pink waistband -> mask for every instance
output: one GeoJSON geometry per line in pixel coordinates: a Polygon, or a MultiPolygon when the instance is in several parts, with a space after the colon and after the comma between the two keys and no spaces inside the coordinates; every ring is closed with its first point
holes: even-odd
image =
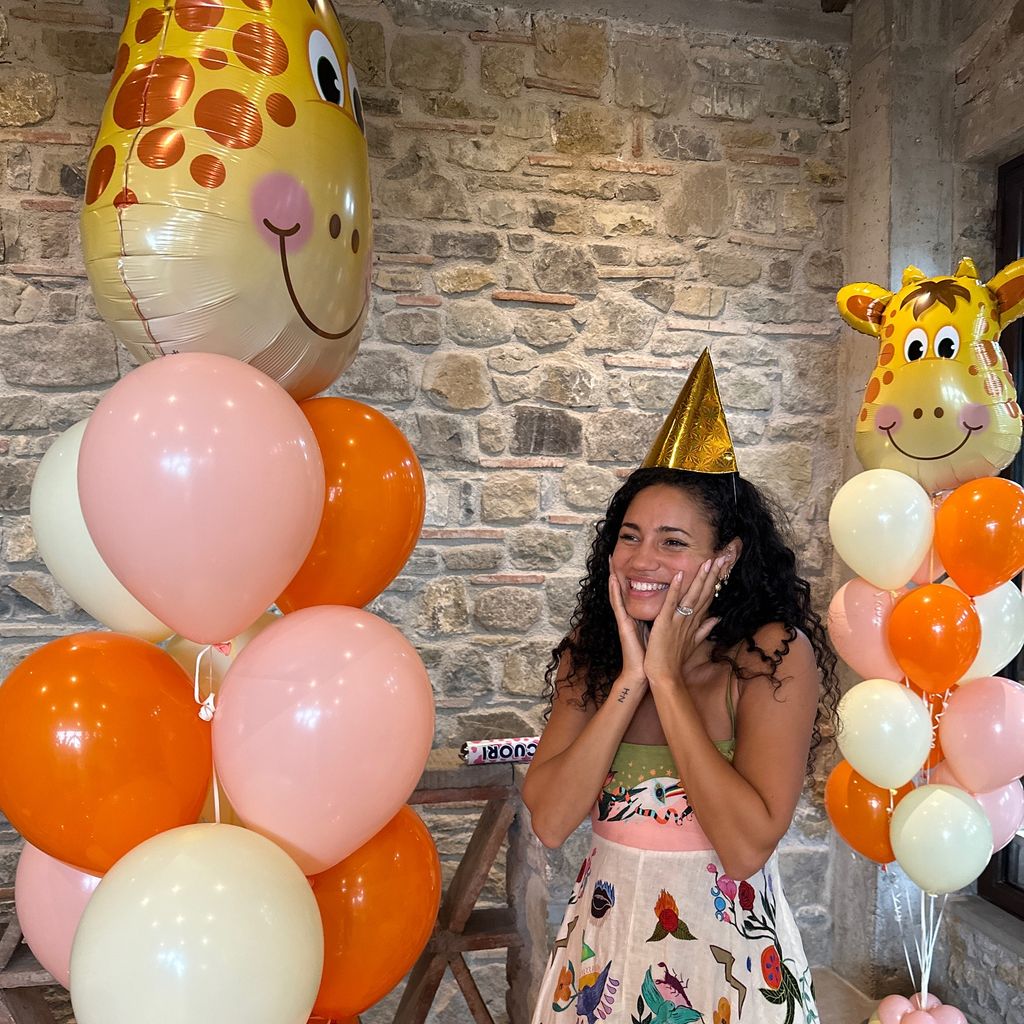
{"type": "Polygon", "coordinates": [[[690,851],[713,850],[712,845],[692,812],[684,818],[670,818],[666,820],[638,815],[621,822],[599,821],[596,809],[592,816],[592,829],[594,834],[617,844],[633,848],[660,851],[690,851]]]}

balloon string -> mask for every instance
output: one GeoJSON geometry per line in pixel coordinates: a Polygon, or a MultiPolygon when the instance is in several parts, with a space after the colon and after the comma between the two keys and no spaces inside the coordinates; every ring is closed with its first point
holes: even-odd
{"type": "Polygon", "coordinates": [[[915,975],[906,940],[901,899],[896,888],[896,881],[892,873],[883,864],[882,869],[889,881],[889,890],[894,908],[894,913],[899,931],[900,939],[912,985],[916,987],[915,975]]]}
{"type": "Polygon", "coordinates": [[[214,818],[217,825],[221,824],[221,811],[220,786],[215,762],[212,763],[212,788],[214,808],[214,818]]]}
{"type": "Polygon", "coordinates": [[[927,1005],[928,988],[933,962],[934,952],[945,908],[947,896],[944,894],[937,921],[935,914],[936,898],[934,894],[928,894],[927,908],[927,922],[924,895],[922,891],[922,940],[924,944],[924,955],[921,962],[922,978],[921,995],[922,1009],[927,1005]]]}

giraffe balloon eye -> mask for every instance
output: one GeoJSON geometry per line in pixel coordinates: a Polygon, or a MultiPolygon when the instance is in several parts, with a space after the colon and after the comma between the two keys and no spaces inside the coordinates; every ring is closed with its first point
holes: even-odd
{"type": "Polygon", "coordinates": [[[944,359],[955,359],[960,349],[960,338],[957,329],[951,324],[940,329],[935,338],[935,351],[937,356],[944,359]]]}
{"type": "Polygon", "coordinates": [[[327,37],[320,30],[315,30],[310,37],[308,47],[309,66],[312,72],[314,83],[321,98],[330,103],[342,106],[344,101],[343,96],[344,82],[339,61],[334,49],[327,37]]]}
{"type": "Polygon", "coordinates": [[[907,362],[911,362],[919,360],[925,356],[928,346],[928,336],[922,328],[918,327],[911,330],[907,335],[904,344],[904,354],[907,362]]]}
{"type": "Polygon", "coordinates": [[[349,92],[352,98],[352,102],[355,119],[361,131],[365,134],[365,124],[361,96],[354,67],[350,62],[347,67],[349,92]]]}

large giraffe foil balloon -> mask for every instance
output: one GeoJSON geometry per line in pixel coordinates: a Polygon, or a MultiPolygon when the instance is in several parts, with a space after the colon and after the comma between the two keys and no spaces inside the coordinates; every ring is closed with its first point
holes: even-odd
{"type": "Polygon", "coordinates": [[[245,360],[278,381],[297,399],[325,389],[353,360],[368,309],[371,240],[371,205],[362,106],[346,44],[329,0],[131,0],[109,94],[90,160],[82,222],[84,255],[98,310],[138,360],[187,351],[215,352],[245,360]]]}
{"type": "Polygon", "coordinates": [[[916,479],[931,494],[973,479],[996,474],[1011,462],[1021,445],[1022,419],[1014,384],[998,340],[1002,329],[1024,313],[1024,259],[1009,265],[984,284],[971,260],[962,259],[954,276],[928,277],[914,266],[904,270],[901,288],[894,293],[870,282],[847,285],[838,292],[837,303],[842,318],[857,330],[879,338],[878,358],[866,388],[856,427],[855,449],[863,467],[896,469],[916,479]]]}

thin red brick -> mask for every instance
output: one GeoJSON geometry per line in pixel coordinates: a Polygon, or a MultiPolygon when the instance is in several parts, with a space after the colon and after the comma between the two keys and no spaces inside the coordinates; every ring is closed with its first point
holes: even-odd
{"type": "Polygon", "coordinates": [[[589,162],[591,169],[608,171],[616,173],[624,173],[660,176],[670,176],[678,173],[678,166],[666,163],[652,162],[627,161],[615,158],[591,158],[589,162]]]}
{"type": "Polygon", "coordinates": [[[527,291],[502,290],[493,292],[491,296],[493,300],[498,301],[520,302],[538,304],[567,306],[571,307],[576,305],[578,300],[575,296],[570,295],[527,291]]]}
{"type": "Polygon", "coordinates": [[[594,521],[594,517],[589,517],[577,514],[552,514],[547,517],[549,523],[553,525],[566,525],[571,526],[588,525],[594,521]]]}
{"type": "Polygon", "coordinates": [[[525,45],[533,45],[534,41],[533,36],[511,33],[475,31],[471,31],[469,35],[470,40],[475,42],[498,43],[520,44],[525,45]]]}
{"type": "Polygon", "coordinates": [[[63,267],[56,265],[34,264],[6,264],[5,268],[8,273],[18,276],[35,277],[86,278],[86,273],[83,267],[63,267]]]}
{"type": "Polygon", "coordinates": [[[650,369],[679,369],[679,362],[674,359],[643,356],[606,355],[603,361],[605,366],[609,368],[650,369]]]}
{"type": "Polygon", "coordinates": [[[727,241],[734,244],[745,245],[799,252],[805,250],[808,243],[799,240],[747,232],[732,232],[727,236],[727,241]]]}
{"type": "Polygon", "coordinates": [[[600,98],[600,92],[598,88],[579,86],[573,86],[540,76],[528,77],[524,79],[524,85],[528,88],[548,91],[570,95],[594,98],[600,98]]]}
{"type": "Polygon", "coordinates": [[[535,166],[563,168],[569,168],[573,167],[573,161],[567,157],[544,154],[528,154],[528,160],[529,164],[535,166]]]}
{"type": "Polygon", "coordinates": [[[493,130],[493,126],[484,126],[467,122],[447,121],[404,120],[394,122],[397,127],[404,129],[466,134],[472,135],[481,134],[490,134],[493,130]],[[490,127],[490,131],[485,130],[490,127]]]}
{"type": "Polygon", "coordinates": [[[51,212],[65,212],[77,209],[79,205],[79,201],[69,198],[53,198],[47,199],[27,198],[21,200],[20,204],[23,209],[51,212]]]}
{"type": "Polygon", "coordinates": [[[426,528],[421,531],[420,538],[424,540],[503,540],[505,535],[504,530],[482,528],[426,528]]]}
{"type": "Polygon", "coordinates": [[[647,268],[605,268],[598,271],[598,278],[611,280],[620,279],[624,280],[637,279],[670,279],[676,277],[676,268],[670,267],[651,267],[647,268]]]}
{"type": "Polygon", "coordinates": [[[644,148],[644,136],[643,127],[644,123],[639,111],[633,114],[632,125],[632,139],[631,154],[636,159],[640,158],[643,154],[644,148]]]}
{"type": "Polygon", "coordinates": [[[477,575],[469,578],[470,584],[477,585],[534,585],[544,583],[546,576],[539,574],[491,574],[489,575],[477,575]]]}
{"type": "Polygon", "coordinates": [[[441,307],[442,301],[438,295],[431,295],[417,294],[415,295],[398,295],[396,298],[396,304],[403,306],[426,307],[441,307]]]}
{"type": "Polygon", "coordinates": [[[23,142],[42,145],[91,145],[93,136],[83,133],[75,133],[63,131],[56,131],[45,129],[17,128],[15,129],[0,129],[0,142],[23,142]]]}
{"type": "Polygon", "coordinates": [[[377,253],[374,258],[378,263],[412,265],[422,265],[426,266],[433,265],[435,261],[435,257],[424,254],[407,254],[377,253]]]}
{"type": "Polygon", "coordinates": [[[66,24],[104,28],[114,27],[112,17],[103,15],[84,13],[79,10],[70,11],[65,8],[43,7],[16,7],[11,9],[10,13],[12,17],[20,20],[66,24]]]}
{"type": "Polygon", "coordinates": [[[479,463],[482,468],[518,469],[539,468],[561,468],[567,464],[568,459],[546,456],[530,457],[480,458],[479,463]]]}
{"type": "Polygon", "coordinates": [[[799,166],[801,160],[795,156],[770,154],[754,152],[738,149],[726,149],[726,157],[733,162],[774,166],[799,166]]]}

